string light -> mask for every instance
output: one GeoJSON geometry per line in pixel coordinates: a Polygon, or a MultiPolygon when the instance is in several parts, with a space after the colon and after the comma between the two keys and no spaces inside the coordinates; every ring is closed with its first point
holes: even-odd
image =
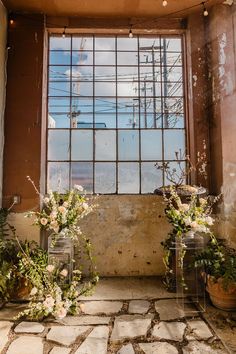
{"type": "Polygon", "coordinates": [[[132,29],[131,27],[129,33],[129,38],[133,38],[133,34],[132,29]]]}
{"type": "Polygon", "coordinates": [[[208,11],[205,5],[205,2],[202,2],[203,8],[203,14],[206,18],[207,17],[209,13],[208,12],[208,11]]]}
{"type": "Polygon", "coordinates": [[[66,36],[66,26],[65,26],[62,34],[62,38],[65,38],[66,36]]]}
{"type": "Polygon", "coordinates": [[[165,7],[169,4],[168,3],[167,0],[163,0],[162,4],[164,8],[165,7]]]}
{"type": "Polygon", "coordinates": [[[12,15],[10,13],[9,17],[9,21],[10,25],[13,25],[14,23],[14,19],[12,15]]]}

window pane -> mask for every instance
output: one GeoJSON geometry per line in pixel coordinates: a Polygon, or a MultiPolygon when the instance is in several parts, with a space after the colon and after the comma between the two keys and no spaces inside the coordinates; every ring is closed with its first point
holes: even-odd
{"type": "Polygon", "coordinates": [[[121,130],[123,131],[118,131],[118,160],[139,160],[139,133],[138,131],[130,130],[121,130]]]}
{"type": "Polygon", "coordinates": [[[116,131],[96,131],[95,134],[95,159],[98,160],[116,160],[116,131]]]}
{"type": "Polygon", "coordinates": [[[48,128],[70,128],[70,114],[60,113],[52,113],[48,114],[48,128]]]}
{"type": "Polygon", "coordinates": [[[71,182],[72,188],[75,184],[80,185],[82,185],[86,191],[86,192],[91,193],[93,190],[93,163],[91,162],[73,162],[71,165],[71,182]]]}
{"type": "Polygon", "coordinates": [[[49,57],[49,64],[52,65],[70,65],[71,61],[71,52],[69,51],[51,51],[49,57]]]}
{"type": "Polygon", "coordinates": [[[162,135],[161,131],[149,130],[142,130],[141,133],[141,159],[144,160],[157,160],[162,159],[162,135]]]}
{"type": "Polygon", "coordinates": [[[183,130],[165,130],[164,133],[164,147],[165,145],[164,152],[164,159],[167,160],[174,160],[176,159],[175,152],[178,152],[181,148],[182,153],[185,153],[185,131],[183,130]]]}
{"type": "Polygon", "coordinates": [[[117,65],[138,65],[138,54],[135,52],[117,52],[117,65]]]}
{"type": "Polygon", "coordinates": [[[140,71],[140,79],[143,80],[156,81],[160,81],[161,79],[161,71],[159,66],[156,66],[154,67],[149,64],[145,66],[142,64],[139,69],[140,71]]]}
{"type": "Polygon", "coordinates": [[[120,162],[122,163],[118,163],[118,193],[136,194],[139,193],[139,163],[129,162],[120,162]]]}
{"type": "Polygon", "coordinates": [[[117,80],[120,81],[131,81],[138,80],[138,67],[136,66],[130,66],[124,67],[120,66],[122,67],[117,67],[117,80]]]}
{"type": "Polygon", "coordinates": [[[165,113],[167,109],[169,112],[170,113],[183,113],[184,111],[183,99],[181,98],[165,98],[167,99],[163,99],[163,109],[165,113]]]}
{"type": "Polygon", "coordinates": [[[165,96],[183,96],[183,83],[181,82],[164,82],[162,88],[164,97],[165,96]]]}
{"type": "Polygon", "coordinates": [[[116,167],[115,163],[95,163],[95,193],[101,193],[108,194],[115,193],[116,191],[116,167]]]}
{"type": "Polygon", "coordinates": [[[55,36],[51,35],[50,38],[49,43],[50,51],[55,50],[70,50],[71,48],[71,37],[69,36],[65,38],[64,39],[61,35],[59,36],[55,36]]]}
{"type": "Polygon", "coordinates": [[[95,82],[94,87],[95,85],[95,95],[98,96],[115,96],[116,94],[116,84],[111,82],[95,82]]]}
{"type": "Polygon", "coordinates": [[[88,113],[93,114],[93,98],[87,97],[89,98],[77,97],[72,97],[72,104],[71,102],[72,108],[72,112],[77,112],[78,114],[78,115],[86,113],[86,114],[88,113]]]}
{"type": "Polygon", "coordinates": [[[155,189],[163,185],[163,181],[162,172],[163,171],[159,170],[155,167],[153,162],[145,162],[141,164],[141,192],[142,194],[147,193],[153,193],[155,189]]]}
{"type": "Polygon", "coordinates": [[[49,130],[48,135],[48,160],[68,160],[69,158],[69,130],[49,130]]]}
{"type": "Polygon", "coordinates": [[[70,111],[70,98],[66,97],[59,97],[57,98],[49,98],[48,101],[48,109],[49,113],[69,113],[70,111]]]}
{"type": "Polygon", "coordinates": [[[156,114],[152,113],[143,113],[140,118],[141,122],[141,128],[149,128],[147,129],[154,128],[161,128],[162,126],[162,115],[160,112],[156,114]]]}
{"type": "Polygon", "coordinates": [[[184,128],[185,126],[185,124],[184,115],[180,114],[168,114],[168,113],[163,115],[164,122],[164,126],[170,128],[184,128]]]}
{"type": "Polygon", "coordinates": [[[93,65],[93,52],[85,51],[73,51],[72,54],[72,65],[93,65]]]}
{"type": "Polygon", "coordinates": [[[71,95],[70,88],[70,82],[61,82],[57,81],[59,82],[50,82],[49,85],[49,96],[69,96],[71,95]]]}
{"type": "Polygon", "coordinates": [[[128,129],[132,128],[133,129],[138,129],[139,127],[139,113],[134,111],[133,113],[121,114],[119,114],[118,119],[118,128],[128,129]]]}
{"type": "Polygon", "coordinates": [[[70,67],[68,66],[49,66],[49,80],[52,81],[69,81],[70,79],[70,67]]]}
{"type": "Polygon", "coordinates": [[[132,38],[128,38],[128,36],[126,37],[118,37],[117,40],[117,50],[120,51],[128,51],[132,50],[133,51],[137,51],[138,47],[138,42],[136,37],[132,38]]]}
{"type": "Polygon", "coordinates": [[[101,128],[100,129],[110,128],[108,129],[115,128],[116,128],[116,114],[113,114],[105,113],[103,114],[96,114],[95,117],[95,128],[97,129],[101,128]]]}
{"type": "Polygon", "coordinates": [[[75,96],[92,96],[93,94],[93,86],[92,82],[73,82],[72,85],[72,95],[75,96]]]}
{"type": "Polygon", "coordinates": [[[95,114],[100,113],[116,113],[116,98],[102,97],[101,98],[97,97],[95,99],[95,114]]]}
{"type": "Polygon", "coordinates": [[[93,114],[77,114],[76,111],[74,112],[72,112],[72,128],[86,129],[88,128],[92,129],[93,127],[93,114]]]}
{"type": "Polygon", "coordinates": [[[117,85],[117,96],[138,96],[139,94],[139,86],[138,82],[118,82],[117,85]]]}
{"type": "Polygon", "coordinates": [[[73,35],[72,38],[72,50],[93,50],[93,37],[89,37],[79,36],[73,35]]]}
{"type": "Polygon", "coordinates": [[[162,80],[165,81],[171,82],[172,81],[178,82],[179,81],[183,81],[183,71],[182,66],[170,66],[168,67],[163,67],[162,72],[163,77],[162,80]]]}
{"type": "Polygon", "coordinates": [[[116,70],[115,66],[106,66],[108,67],[102,66],[96,66],[95,69],[95,81],[116,81],[116,70]]]}
{"type": "Polygon", "coordinates": [[[113,52],[95,52],[95,65],[115,65],[115,53],[113,52]]]}
{"type": "MultiPolygon", "coordinates": [[[[92,81],[93,79],[93,67],[91,66],[83,66],[79,65],[81,66],[73,66],[71,72],[71,80],[74,81],[92,81]]],[[[68,70],[68,74],[70,74],[70,70],[68,70]]]]}
{"type": "Polygon", "coordinates": [[[91,130],[85,131],[87,130],[74,130],[72,131],[71,142],[71,159],[74,160],[93,160],[93,131],[91,130]]]}
{"type": "Polygon", "coordinates": [[[63,193],[69,190],[69,163],[67,162],[49,162],[48,165],[47,187],[47,192],[51,191],[50,190],[54,191],[58,191],[59,193],[63,193]]]}
{"type": "Polygon", "coordinates": [[[146,48],[146,50],[158,49],[160,48],[160,39],[157,37],[153,38],[147,37],[142,37],[144,38],[139,38],[139,47],[140,49],[144,47],[146,48]]]}
{"type": "Polygon", "coordinates": [[[107,37],[96,37],[95,40],[95,50],[115,50],[115,38],[107,37]]]}
{"type": "Polygon", "coordinates": [[[182,43],[181,42],[181,38],[165,38],[167,39],[162,38],[161,43],[162,47],[166,46],[166,50],[170,52],[181,52],[182,43]]]}

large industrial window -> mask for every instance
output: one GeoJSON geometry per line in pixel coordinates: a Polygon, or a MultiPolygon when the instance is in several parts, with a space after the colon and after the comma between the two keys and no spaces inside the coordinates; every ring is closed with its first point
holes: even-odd
{"type": "Polygon", "coordinates": [[[75,184],[81,184],[88,192],[108,194],[127,194],[152,193],[154,189],[167,183],[163,171],[155,167],[156,162],[170,161],[171,168],[177,168],[175,151],[185,151],[185,119],[184,106],[182,37],[155,36],[149,37],[140,36],[132,38],[117,36],[83,36],[75,34],[64,37],[51,35],[49,44],[48,87],[48,133],[47,156],[47,188],[53,190],[59,189],[63,192],[75,184]]]}

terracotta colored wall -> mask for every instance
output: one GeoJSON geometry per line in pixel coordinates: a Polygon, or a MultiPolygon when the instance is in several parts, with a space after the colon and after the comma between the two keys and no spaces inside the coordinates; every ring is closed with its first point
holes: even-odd
{"type": "Polygon", "coordinates": [[[7,12],[3,5],[1,1],[0,2],[0,21],[1,25],[0,38],[0,208],[2,204],[2,189],[3,167],[3,159],[4,137],[4,120],[5,100],[5,93],[6,77],[5,72],[6,68],[7,52],[6,46],[7,38],[7,12]]]}
{"type": "Polygon", "coordinates": [[[18,212],[38,207],[39,202],[37,196],[26,178],[29,174],[38,186],[39,185],[40,175],[41,133],[42,82],[43,74],[43,38],[44,34],[43,23],[43,16],[15,16],[15,20],[14,25],[10,26],[8,36],[8,41],[11,48],[9,52],[8,65],[7,71],[8,75],[5,120],[5,136],[4,159],[3,191],[4,205],[8,207],[11,203],[13,194],[19,194],[22,198],[22,202],[14,210],[18,212]]]}

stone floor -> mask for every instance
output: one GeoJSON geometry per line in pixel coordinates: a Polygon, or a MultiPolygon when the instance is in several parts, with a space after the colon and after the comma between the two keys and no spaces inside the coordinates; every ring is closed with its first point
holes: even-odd
{"type": "Polygon", "coordinates": [[[176,300],[173,294],[166,292],[158,279],[154,278],[114,278],[112,279],[102,279],[91,297],[81,298],[81,308],[83,312],[80,316],[69,316],[61,321],[46,320],[40,323],[23,321],[15,323],[12,318],[25,305],[11,304],[0,311],[0,353],[5,354],[103,354],[109,353],[126,354],[175,354],[236,353],[228,347],[221,335],[216,333],[219,329],[209,325],[209,320],[213,317],[213,313],[198,313],[196,307],[192,304],[183,304],[183,299],[176,300]]]}

